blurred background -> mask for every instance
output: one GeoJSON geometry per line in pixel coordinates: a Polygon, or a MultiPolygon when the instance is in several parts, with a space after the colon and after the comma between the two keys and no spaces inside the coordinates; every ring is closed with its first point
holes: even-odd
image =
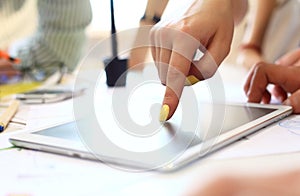
{"type": "MultiPolygon", "coordinates": [[[[10,16],[9,21],[4,20],[0,13],[0,24],[2,24],[6,31],[0,31],[0,48],[7,49],[12,43],[17,42],[21,39],[32,34],[35,30],[37,22],[37,17],[36,0],[24,0],[25,2],[22,8],[17,12],[10,16]]],[[[93,12],[93,19],[86,32],[88,38],[87,49],[91,48],[97,42],[109,36],[110,30],[110,0],[90,0],[93,12]]],[[[138,27],[140,19],[143,15],[148,0],[114,0],[116,25],[118,31],[138,27]]],[[[231,53],[226,60],[230,64],[235,64],[235,59],[236,44],[240,41],[243,34],[244,26],[244,22],[237,27],[231,53]]],[[[175,5],[179,3],[174,0],[170,0],[166,12],[171,12],[176,10],[175,5]]]]}

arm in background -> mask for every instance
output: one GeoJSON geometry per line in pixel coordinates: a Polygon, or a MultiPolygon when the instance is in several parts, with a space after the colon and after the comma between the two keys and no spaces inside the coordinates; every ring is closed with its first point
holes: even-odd
{"type": "Polygon", "coordinates": [[[247,18],[246,27],[246,31],[239,49],[240,49],[238,58],[237,59],[238,64],[243,66],[249,70],[254,64],[264,60],[262,51],[262,47],[265,39],[265,35],[273,15],[274,11],[282,4],[288,0],[269,0],[265,1],[257,0],[253,0],[253,10],[249,14],[247,18]]]}
{"type": "Polygon", "coordinates": [[[18,51],[18,56],[22,61],[19,68],[37,65],[42,67],[44,62],[64,62],[62,63],[68,67],[68,71],[73,71],[82,55],[83,46],[85,41],[85,29],[90,22],[92,17],[90,2],[86,0],[63,0],[65,1],[57,0],[50,1],[44,0],[37,1],[39,21],[36,33],[25,42],[18,51]]]}

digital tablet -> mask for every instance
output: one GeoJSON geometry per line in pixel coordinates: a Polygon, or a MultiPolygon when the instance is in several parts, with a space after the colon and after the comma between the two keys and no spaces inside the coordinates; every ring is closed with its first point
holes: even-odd
{"type": "MultiPolygon", "coordinates": [[[[97,128],[87,126],[83,133],[77,130],[80,123],[73,121],[37,130],[33,130],[25,133],[16,134],[10,138],[10,142],[14,145],[19,147],[38,150],[81,158],[97,160],[108,164],[114,167],[127,168],[135,170],[146,169],[165,171],[175,170],[205,156],[238,140],[266,126],[287,116],[292,112],[292,108],[288,106],[255,104],[246,103],[246,104],[225,104],[225,117],[218,120],[214,119],[215,122],[211,122],[211,119],[206,119],[205,115],[200,116],[199,123],[196,130],[189,130],[189,123],[182,125],[172,121],[161,124],[160,129],[150,136],[137,137],[134,135],[130,135],[133,139],[121,138],[125,130],[117,130],[123,132],[122,134],[114,134],[118,126],[113,126],[109,119],[103,119],[102,123],[111,129],[106,138],[105,134],[100,137],[95,131],[97,128]],[[219,130],[213,130],[216,124],[222,124],[219,130]],[[114,142],[107,143],[107,138],[114,142]],[[204,128],[207,131],[203,132],[204,128]]],[[[210,108],[204,102],[201,107],[203,109],[202,113],[206,114],[210,108]]]]}

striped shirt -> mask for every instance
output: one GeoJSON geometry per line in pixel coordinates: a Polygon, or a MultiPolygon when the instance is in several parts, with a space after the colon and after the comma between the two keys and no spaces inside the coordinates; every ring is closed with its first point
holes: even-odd
{"type": "MultiPolygon", "coordinates": [[[[89,0],[36,0],[38,15],[38,24],[36,32],[23,43],[20,46],[17,53],[22,62],[17,68],[21,69],[28,68],[34,68],[34,66],[42,67],[46,64],[48,65],[52,62],[62,62],[67,67],[68,71],[72,71],[75,69],[82,54],[85,41],[85,30],[92,18],[92,13],[89,0]]],[[[0,0],[0,7],[1,11],[7,13],[5,14],[8,18],[12,12],[16,12],[21,8],[25,1],[26,0],[0,0]]]]}

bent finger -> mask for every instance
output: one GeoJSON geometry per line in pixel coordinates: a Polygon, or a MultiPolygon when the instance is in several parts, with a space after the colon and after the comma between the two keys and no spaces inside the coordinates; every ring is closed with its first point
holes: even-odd
{"type": "Polygon", "coordinates": [[[293,110],[293,113],[295,113],[299,114],[300,112],[300,89],[298,90],[292,94],[289,98],[285,100],[283,104],[286,105],[292,106],[293,110]]]}
{"type": "Polygon", "coordinates": [[[247,96],[247,94],[248,93],[250,86],[251,82],[253,78],[253,77],[256,67],[260,65],[260,64],[264,64],[263,62],[259,62],[254,65],[252,67],[248,74],[247,78],[244,85],[244,91],[247,96]]]}
{"type": "Polygon", "coordinates": [[[217,70],[219,66],[229,53],[232,39],[232,33],[222,34],[221,32],[217,32],[217,33],[208,44],[206,47],[208,49],[204,52],[204,56],[200,59],[200,61],[195,63],[195,65],[198,71],[194,70],[193,72],[198,72],[198,79],[202,80],[211,78],[215,73],[217,70]]]}
{"type": "Polygon", "coordinates": [[[269,84],[273,84],[281,86],[285,85],[290,78],[291,76],[291,70],[289,70],[284,66],[275,66],[272,64],[260,63],[254,68],[252,79],[250,83],[249,89],[247,93],[249,103],[250,102],[260,102],[263,97],[263,95],[268,85],[269,84]]]}
{"type": "Polygon", "coordinates": [[[262,99],[262,103],[267,104],[269,104],[271,100],[271,95],[269,91],[268,90],[264,90],[266,91],[263,93],[262,99]]]}
{"type": "Polygon", "coordinates": [[[271,90],[273,96],[278,100],[282,102],[287,99],[287,93],[281,86],[277,85],[275,85],[272,90],[272,92],[271,90]]]}

